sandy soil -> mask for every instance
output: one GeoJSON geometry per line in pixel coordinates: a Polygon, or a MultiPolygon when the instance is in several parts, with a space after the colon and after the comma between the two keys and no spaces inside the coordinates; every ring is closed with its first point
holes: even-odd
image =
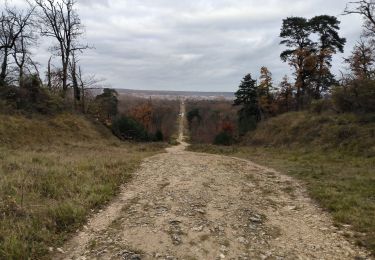
{"type": "MultiPolygon", "coordinates": [[[[355,246],[344,238],[343,231],[334,227],[331,218],[309,199],[303,187],[292,178],[245,160],[228,157],[188,152],[184,150],[187,145],[183,140],[183,116],[180,125],[180,137],[181,145],[167,149],[167,153],[155,156],[144,161],[143,165],[134,175],[132,182],[123,187],[120,196],[105,209],[92,217],[86,226],[53,257],[57,259],[123,259],[127,260],[150,259],[370,259],[367,252],[355,246]]],[[[180,114],[185,115],[183,102],[180,114]]]]}

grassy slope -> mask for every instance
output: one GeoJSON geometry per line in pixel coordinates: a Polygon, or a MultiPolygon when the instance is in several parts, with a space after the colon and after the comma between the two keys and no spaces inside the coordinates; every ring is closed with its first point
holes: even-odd
{"type": "Polygon", "coordinates": [[[223,147],[200,145],[193,145],[190,150],[224,154],[249,159],[274,168],[282,172],[293,176],[303,181],[306,185],[312,197],[333,215],[334,219],[338,225],[349,224],[355,232],[347,235],[355,238],[358,243],[367,247],[375,254],[375,158],[374,153],[375,139],[374,135],[375,123],[371,122],[372,115],[360,118],[353,115],[317,115],[306,113],[290,113],[271,120],[259,126],[257,130],[247,136],[244,144],[234,147],[223,147]]]}
{"type": "Polygon", "coordinates": [[[0,259],[38,259],[47,253],[49,247],[57,247],[68,237],[70,232],[74,231],[84,223],[87,216],[93,209],[98,208],[110,200],[118,191],[119,186],[131,178],[131,173],[139,166],[142,159],[161,151],[162,145],[154,144],[136,144],[122,143],[113,137],[107,129],[80,116],[65,114],[53,118],[35,117],[30,119],[20,116],[10,116],[0,115],[0,259]]]}

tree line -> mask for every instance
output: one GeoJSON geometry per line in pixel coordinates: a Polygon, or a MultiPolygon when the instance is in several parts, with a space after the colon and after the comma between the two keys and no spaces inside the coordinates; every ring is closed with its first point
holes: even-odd
{"type": "Polygon", "coordinates": [[[346,39],[340,36],[340,22],[337,17],[325,15],[316,16],[310,19],[302,17],[289,17],[283,20],[280,35],[280,44],[287,48],[280,54],[281,60],[289,65],[293,71],[293,82],[285,75],[281,82],[275,87],[272,78],[272,74],[266,66],[261,68],[259,81],[248,74],[244,77],[235,96],[234,105],[240,107],[238,114],[238,127],[241,135],[255,128],[258,122],[273,116],[290,111],[299,111],[313,108],[319,112],[323,109],[330,109],[337,112],[375,112],[375,2],[368,0],[363,0],[349,3],[345,9],[343,15],[359,14],[364,20],[363,31],[361,36],[350,55],[342,61],[347,64],[348,72],[342,73],[338,79],[331,71],[333,56],[338,53],[343,53],[346,39]]]}

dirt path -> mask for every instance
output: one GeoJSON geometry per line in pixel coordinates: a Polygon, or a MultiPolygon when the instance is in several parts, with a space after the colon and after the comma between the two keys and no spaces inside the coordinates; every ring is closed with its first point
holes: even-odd
{"type": "MultiPolygon", "coordinates": [[[[132,182],[125,186],[117,199],[104,210],[89,220],[87,226],[70,241],[66,245],[56,257],[60,259],[123,259],[127,260],[148,259],[305,259],[366,259],[366,252],[349,243],[333,225],[328,215],[321,210],[307,197],[304,189],[294,179],[248,161],[228,157],[188,152],[184,150],[187,144],[183,142],[178,146],[167,149],[167,153],[158,155],[146,160],[132,182]]],[[[180,142],[183,138],[183,117],[180,124],[180,142]]],[[[183,103],[180,114],[185,115],[183,103]]]]}

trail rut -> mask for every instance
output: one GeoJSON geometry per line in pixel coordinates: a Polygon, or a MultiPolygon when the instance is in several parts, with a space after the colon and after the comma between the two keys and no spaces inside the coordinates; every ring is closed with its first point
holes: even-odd
{"type": "Polygon", "coordinates": [[[337,259],[369,259],[368,253],[349,242],[333,224],[329,216],[310,200],[303,187],[293,179],[275,171],[248,161],[229,157],[196,153],[185,151],[186,144],[183,140],[183,124],[185,107],[182,101],[180,127],[180,145],[167,149],[167,153],[155,156],[144,161],[141,167],[134,175],[134,179],[122,188],[120,195],[108,207],[91,218],[86,226],[62,248],[55,258],[60,259],[123,259],[127,260],[148,259],[337,259]]]}

